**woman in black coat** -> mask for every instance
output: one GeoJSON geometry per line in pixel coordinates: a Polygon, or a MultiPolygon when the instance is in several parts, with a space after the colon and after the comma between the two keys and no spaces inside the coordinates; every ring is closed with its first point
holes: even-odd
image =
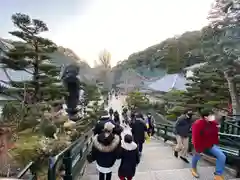
{"type": "Polygon", "coordinates": [[[104,128],[103,132],[94,136],[93,141],[92,152],[91,156],[92,161],[96,161],[96,165],[99,172],[99,180],[111,180],[112,172],[112,168],[115,162],[119,155],[120,137],[112,132],[115,126],[110,122],[108,122],[104,124],[104,128]]]}
{"type": "Polygon", "coordinates": [[[120,180],[126,180],[124,179],[130,180],[134,177],[136,170],[136,168],[140,160],[137,144],[133,141],[133,137],[131,135],[127,134],[124,136],[124,140],[121,141],[121,146],[119,156],[120,160],[121,158],[121,163],[119,168],[118,173],[120,180]]]}

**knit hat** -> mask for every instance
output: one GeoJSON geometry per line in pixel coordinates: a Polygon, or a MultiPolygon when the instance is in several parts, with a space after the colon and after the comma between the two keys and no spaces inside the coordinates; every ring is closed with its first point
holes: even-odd
{"type": "Polygon", "coordinates": [[[104,125],[104,130],[110,132],[112,132],[115,127],[115,125],[110,122],[106,122],[104,125]]]}

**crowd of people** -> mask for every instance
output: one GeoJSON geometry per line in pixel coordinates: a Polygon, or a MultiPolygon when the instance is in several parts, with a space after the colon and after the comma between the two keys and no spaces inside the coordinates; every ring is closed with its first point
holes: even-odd
{"type": "Polygon", "coordinates": [[[218,130],[219,126],[217,120],[212,118],[211,114],[213,113],[209,110],[203,110],[199,112],[200,118],[194,121],[192,120],[193,112],[190,110],[186,110],[183,115],[179,117],[175,125],[175,132],[176,136],[177,144],[174,150],[174,154],[177,158],[179,154],[181,156],[179,157],[187,163],[189,163],[187,158],[189,141],[189,136],[193,137],[192,138],[192,142],[194,149],[191,165],[192,166],[191,170],[192,174],[195,178],[199,178],[199,174],[197,170],[197,164],[201,157],[201,154],[204,153],[210,154],[216,158],[216,169],[214,173],[214,180],[224,180],[223,174],[226,160],[226,156],[218,146],[219,141],[218,134],[218,130]]]}
{"type": "MultiPolygon", "coordinates": [[[[92,150],[88,157],[89,162],[96,161],[96,166],[99,173],[99,180],[110,180],[112,176],[112,168],[116,160],[120,158],[121,162],[118,171],[118,175],[121,180],[127,179],[130,180],[134,177],[137,165],[140,161],[143,149],[143,145],[146,140],[146,137],[154,136],[154,119],[150,113],[146,114],[146,116],[140,113],[130,112],[127,108],[123,107],[122,108],[121,118],[119,113],[111,108],[101,118],[94,129],[94,137],[92,150]],[[123,133],[125,127],[129,126],[131,130],[131,133],[123,133]],[[122,124],[120,120],[122,118],[122,124]]],[[[179,157],[186,163],[190,163],[188,159],[189,142],[189,138],[191,135],[194,150],[191,162],[191,173],[195,178],[199,178],[199,174],[197,170],[197,165],[202,153],[206,153],[210,154],[216,158],[216,169],[214,173],[214,180],[224,180],[223,174],[225,165],[226,157],[218,145],[218,124],[216,120],[210,117],[212,111],[206,110],[199,112],[200,117],[196,120],[193,120],[193,110],[186,110],[177,120],[175,124],[175,132],[177,144],[174,149],[174,155],[177,159],[179,157]]]]}
{"type": "MultiPolygon", "coordinates": [[[[118,175],[121,180],[125,179],[130,180],[134,177],[137,165],[139,164],[142,153],[144,143],[147,136],[150,131],[153,135],[153,130],[149,130],[149,128],[153,128],[155,126],[152,124],[147,126],[147,122],[153,123],[155,121],[151,120],[147,120],[152,118],[150,112],[145,120],[143,115],[139,113],[131,113],[129,120],[124,119],[124,125],[120,124],[120,120],[119,113],[110,108],[108,113],[107,111],[103,114],[93,130],[94,132],[93,144],[91,153],[89,154],[87,158],[90,163],[96,160],[96,167],[99,172],[99,180],[110,180],[112,176],[112,168],[118,158],[121,162],[118,171],[118,175]],[[128,126],[131,131],[130,133],[124,131],[123,126],[128,126]]],[[[126,118],[124,113],[128,114],[128,110],[123,107],[123,112],[122,117],[126,118]]]]}

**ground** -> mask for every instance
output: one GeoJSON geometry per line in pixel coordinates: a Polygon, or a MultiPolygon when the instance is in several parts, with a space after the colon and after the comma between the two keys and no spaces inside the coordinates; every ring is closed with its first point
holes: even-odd
{"type": "MultiPolygon", "coordinates": [[[[190,172],[191,165],[186,163],[181,160],[174,157],[172,152],[172,145],[165,143],[160,139],[152,138],[150,142],[144,144],[144,148],[142,157],[137,169],[136,175],[135,175],[134,179],[139,180],[194,180],[190,172]]],[[[198,180],[213,180],[214,174],[213,174],[215,167],[211,165],[204,161],[200,161],[198,170],[201,176],[198,180]]],[[[98,180],[98,173],[96,169],[95,163],[87,165],[86,171],[81,180],[98,180]]],[[[110,106],[115,110],[116,109],[120,111],[124,100],[123,96],[117,100],[115,98],[110,102],[110,106]]],[[[113,176],[112,180],[116,180],[120,178],[117,177],[117,170],[119,166],[120,161],[117,161],[113,168],[113,176]]],[[[233,176],[226,173],[225,176],[225,180],[234,180],[233,176]]],[[[125,128],[125,132],[129,132],[129,128],[125,128]]],[[[191,159],[190,155],[188,159],[191,159]]]]}

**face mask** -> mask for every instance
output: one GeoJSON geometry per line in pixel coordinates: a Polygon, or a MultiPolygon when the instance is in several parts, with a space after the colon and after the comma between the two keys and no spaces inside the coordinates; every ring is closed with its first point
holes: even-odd
{"type": "Polygon", "coordinates": [[[214,121],[215,119],[215,115],[209,115],[207,118],[208,121],[214,121]]]}

